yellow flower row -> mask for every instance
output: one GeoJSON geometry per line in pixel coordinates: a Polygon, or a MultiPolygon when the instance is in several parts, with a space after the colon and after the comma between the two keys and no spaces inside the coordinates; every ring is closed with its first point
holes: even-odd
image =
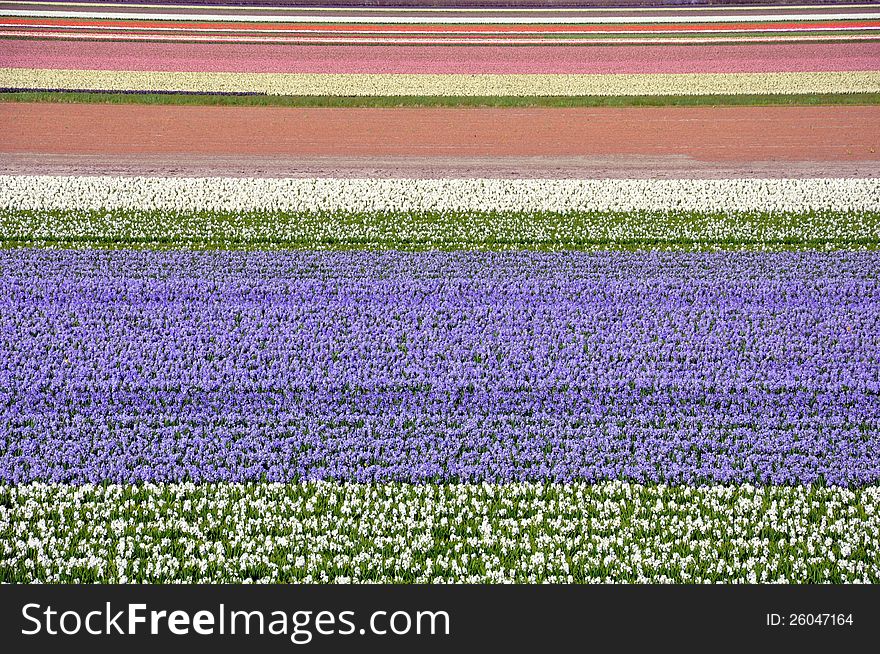
{"type": "Polygon", "coordinates": [[[252,93],[274,95],[331,96],[566,96],[779,94],[880,93],[880,71],[836,72],[636,74],[335,74],[269,73],[102,71],[0,68],[0,88],[43,89],[228,93],[252,93]]]}

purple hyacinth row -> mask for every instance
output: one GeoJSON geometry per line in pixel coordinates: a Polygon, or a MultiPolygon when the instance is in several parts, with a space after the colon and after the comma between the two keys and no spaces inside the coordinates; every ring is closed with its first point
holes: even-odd
{"type": "Polygon", "coordinates": [[[866,485],[880,482],[880,253],[486,253],[46,251],[24,249],[0,251],[0,479],[6,482],[85,482],[297,480],[406,481],[620,480],[682,484],[742,483],[866,485]]]}

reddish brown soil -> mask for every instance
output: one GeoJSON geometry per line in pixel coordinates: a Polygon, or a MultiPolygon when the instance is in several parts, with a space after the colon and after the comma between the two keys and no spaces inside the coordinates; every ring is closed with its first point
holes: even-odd
{"type": "MultiPolygon", "coordinates": [[[[645,168],[671,166],[696,174],[699,168],[730,170],[741,168],[766,169],[770,163],[861,164],[852,169],[875,171],[880,160],[880,107],[721,107],[522,109],[440,108],[399,109],[227,107],[1,103],[0,108],[0,154],[0,164],[11,155],[102,155],[108,161],[118,158],[179,161],[184,169],[189,156],[209,166],[212,158],[246,167],[249,160],[272,161],[286,169],[302,160],[306,168],[333,166],[319,161],[335,161],[392,160],[391,169],[403,160],[411,168],[424,158],[424,167],[460,159],[470,161],[466,169],[493,168],[493,159],[500,157],[540,166],[535,157],[557,160],[556,166],[625,167],[645,168]]],[[[86,158],[99,165],[101,156],[86,158]]]]}

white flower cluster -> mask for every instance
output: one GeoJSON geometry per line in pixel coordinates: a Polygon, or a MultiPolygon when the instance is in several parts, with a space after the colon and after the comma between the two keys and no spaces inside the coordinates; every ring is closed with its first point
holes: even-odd
{"type": "Polygon", "coordinates": [[[54,582],[242,582],[622,582],[880,582],[880,488],[714,486],[710,487],[645,486],[620,482],[557,484],[459,485],[379,485],[315,482],[306,484],[196,484],[79,486],[38,484],[0,487],[0,580],[54,582]]]}
{"type": "Polygon", "coordinates": [[[705,250],[726,249],[778,250],[807,248],[859,250],[880,246],[880,212],[848,211],[713,213],[687,211],[639,212],[584,211],[563,213],[466,211],[394,212],[237,212],[145,210],[54,210],[22,211],[0,208],[0,243],[8,245],[98,247],[211,247],[235,249],[307,248],[312,249],[360,248],[427,249],[614,249],[619,248],[705,250]]]}
{"type": "Polygon", "coordinates": [[[104,209],[250,211],[346,211],[351,212],[464,211],[519,211],[523,212],[622,211],[793,212],[815,210],[840,211],[880,211],[880,179],[829,178],[825,179],[555,179],[365,179],[189,178],[93,176],[0,176],[0,209],[31,210],[60,209],[104,209]]]}
{"type": "Polygon", "coordinates": [[[246,93],[298,96],[479,96],[509,97],[530,96],[594,96],[794,94],[873,93],[880,91],[880,71],[708,73],[529,74],[283,73],[120,71],[68,69],[0,68],[0,87],[12,89],[59,89],[152,92],[246,93]]]}

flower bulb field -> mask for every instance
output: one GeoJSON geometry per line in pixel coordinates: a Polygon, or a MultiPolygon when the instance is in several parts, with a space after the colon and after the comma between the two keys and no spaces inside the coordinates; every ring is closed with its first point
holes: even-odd
{"type": "Polygon", "coordinates": [[[0,3],[0,582],[15,583],[875,583],[880,582],[880,8],[871,4],[614,2],[358,2],[74,3],[0,3]]]}

